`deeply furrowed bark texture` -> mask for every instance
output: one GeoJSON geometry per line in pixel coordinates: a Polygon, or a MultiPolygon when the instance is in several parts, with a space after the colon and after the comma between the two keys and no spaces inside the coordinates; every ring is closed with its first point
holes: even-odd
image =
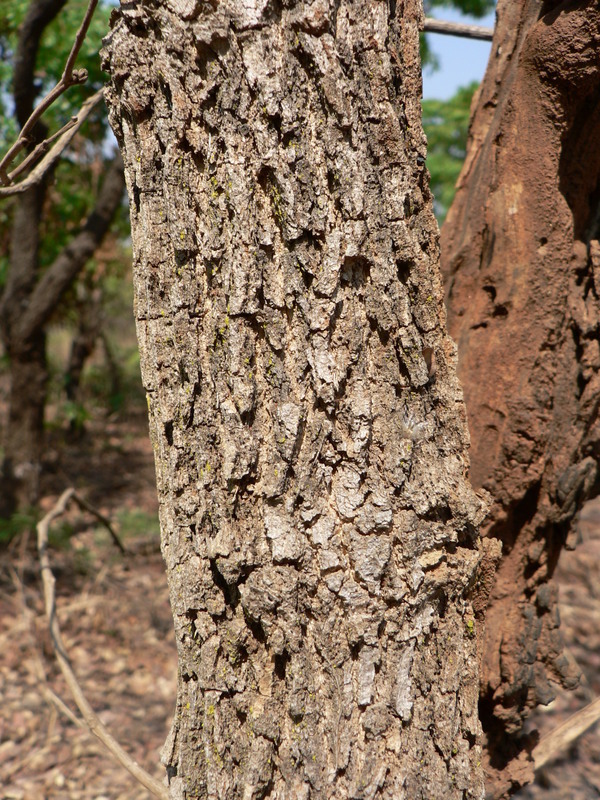
{"type": "Polygon", "coordinates": [[[408,798],[481,798],[483,791],[478,743],[476,629],[470,597],[479,557],[475,532],[483,507],[468,485],[464,407],[455,372],[453,344],[445,334],[436,229],[423,161],[424,140],[420,124],[419,4],[365,0],[298,2],[145,2],[124,5],[105,44],[110,119],[123,149],[131,206],[136,316],[157,468],[164,555],[168,570],[179,657],[178,701],[173,727],[163,754],[173,798],[408,798]]]}
{"type": "Polygon", "coordinates": [[[484,532],[503,540],[504,552],[488,611],[482,665],[482,719],[490,762],[489,789],[498,798],[531,778],[532,770],[522,750],[531,751],[535,738],[518,738],[530,709],[555,697],[549,679],[573,688],[579,671],[564,649],[558,629],[557,590],[550,581],[562,547],[573,544],[567,536],[584,501],[598,494],[600,367],[599,331],[600,260],[599,225],[600,150],[597,145],[600,120],[600,14],[597,3],[544,4],[506,0],[498,4],[498,20],[490,63],[473,114],[467,159],[458,184],[457,195],[442,232],[443,267],[447,281],[449,328],[459,347],[459,374],[464,385],[472,440],[472,478],[476,487],[485,487],[495,499],[484,532]]]}

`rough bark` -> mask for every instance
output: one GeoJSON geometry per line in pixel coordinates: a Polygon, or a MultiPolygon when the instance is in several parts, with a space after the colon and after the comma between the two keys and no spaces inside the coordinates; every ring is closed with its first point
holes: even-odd
{"type": "Polygon", "coordinates": [[[563,648],[558,629],[557,590],[550,580],[562,547],[572,543],[569,533],[584,501],[598,493],[600,375],[599,322],[600,267],[599,222],[600,151],[597,146],[600,117],[600,13],[596,2],[547,3],[503,1],[498,4],[498,21],[487,74],[475,100],[466,162],[442,234],[443,269],[446,277],[449,329],[459,345],[459,375],[464,387],[472,439],[471,474],[475,486],[487,489],[494,499],[484,532],[503,541],[504,552],[488,611],[481,677],[481,721],[486,733],[493,796],[499,797],[528,779],[532,772],[526,761],[536,738],[519,736],[530,708],[554,698],[550,680],[574,686],[578,670],[563,648]]]}
{"type": "Polygon", "coordinates": [[[420,122],[419,3],[372,0],[207,2],[145,0],[121,6],[104,51],[111,122],[122,147],[131,207],[136,319],[157,469],[163,552],[167,565],[179,658],[178,702],[164,756],[172,798],[482,798],[478,737],[476,630],[470,597],[479,557],[475,531],[483,507],[466,482],[468,437],[451,340],[446,336],[436,228],[423,157],[425,144],[420,122]]]}
{"type": "Polygon", "coordinates": [[[39,251],[39,220],[45,192],[45,183],[29,190],[17,199],[12,226],[10,248],[10,267],[0,303],[0,334],[9,359],[10,382],[7,422],[3,437],[3,460],[0,478],[0,516],[9,516],[18,504],[23,507],[31,506],[37,501],[44,401],[47,377],[45,354],[45,331],[40,331],[26,342],[13,335],[13,328],[25,308],[27,295],[34,283],[39,251]]]}

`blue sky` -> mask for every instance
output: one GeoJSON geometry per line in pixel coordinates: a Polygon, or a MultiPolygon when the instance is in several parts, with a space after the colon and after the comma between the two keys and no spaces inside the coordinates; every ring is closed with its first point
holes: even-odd
{"type": "MultiPolygon", "coordinates": [[[[435,98],[440,99],[447,99],[453,95],[458,87],[466,85],[474,80],[480,81],[485,71],[492,42],[466,39],[467,38],[428,33],[431,50],[436,54],[440,66],[435,72],[425,71],[423,77],[423,95],[425,99],[435,98]]],[[[460,22],[467,22],[488,27],[494,27],[495,11],[479,20],[464,16],[452,9],[435,8],[436,19],[460,22]]]]}

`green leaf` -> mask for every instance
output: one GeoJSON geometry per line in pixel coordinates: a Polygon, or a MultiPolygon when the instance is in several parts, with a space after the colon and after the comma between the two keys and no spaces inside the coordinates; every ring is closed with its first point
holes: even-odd
{"type": "Polygon", "coordinates": [[[428,141],[428,151],[427,164],[431,178],[431,188],[434,195],[434,207],[438,221],[442,223],[454,196],[456,181],[465,159],[471,101],[478,84],[473,83],[466,87],[459,88],[455,95],[447,101],[437,100],[427,100],[422,102],[423,114],[423,125],[428,141]]]}
{"type": "Polygon", "coordinates": [[[455,9],[466,15],[471,16],[476,18],[480,18],[484,16],[494,9],[496,5],[496,0],[429,0],[425,4],[426,14],[433,8],[450,8],[455,9]]]}

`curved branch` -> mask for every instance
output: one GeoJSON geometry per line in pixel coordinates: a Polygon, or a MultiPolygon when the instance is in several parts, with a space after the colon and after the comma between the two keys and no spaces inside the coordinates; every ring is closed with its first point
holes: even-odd
{"type": "Polygon", "coordinates": [[[32,294],[26,310],[19,324],[18,336],[23,340],[27,339],[47,321],[63,294],[98,247],[106,234],[123,196],[124,186],[123,163],[120,155],[117,155],[111,165],[100,190],[96,204],[81,230],[66,246],[42,276],[32,294]]]}
{"type": "MultiPolygon", "coordinates": [[[[46,127],[40,124],[40,119],[45,112],[70,86],[84,83],[88,76],[87,69],[73,70],[76,57],[83,43],[98,0],[89,0],[87,9],[76,36],[60,80],[46,95],[34,109],[32,109],[35,96],[34,73],[40,38],[45,28],[65,4],[65,0],[45,0],[41,3],[35,3],[31,6],[20,37],[15,68],[15,101],[17,118],[22,127],[16,140],[0,162],[0,180],[5,184],[10,181],[6,173],[8,166],[21,150],[44,139],[46,127]],[[39,132],[33,134],[37,126],[39,132]]],[[[27,161],[31,163],[32,153],[27,161]]]]}
{"type": "Polygon", "coordinates": [[[8,174],[8,180],[13,180],[44,152],[54,140],[55,143],[40,162],[29,174],[26,178],[17,184],[0,187],[0,197],[5,197],[24,192],[31,187],[40,183],[47,171],[53,167],[91,112],[104,96],[102,88],[84,102],[78,114],[62,129],[52,136],[38,144],[34,151],[12,172],[8,174]]]}

